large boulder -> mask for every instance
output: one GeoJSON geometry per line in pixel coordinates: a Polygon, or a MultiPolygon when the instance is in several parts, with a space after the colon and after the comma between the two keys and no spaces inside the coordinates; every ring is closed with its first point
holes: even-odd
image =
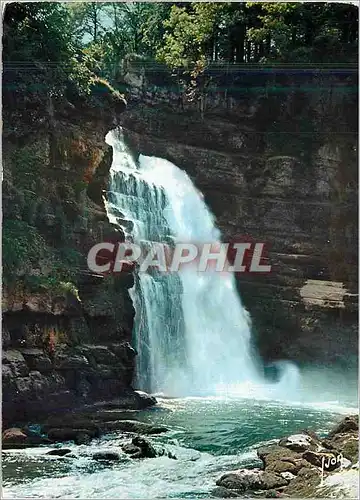
{"type": "Polygon", "coordinates": [[[284,494],[287,496],[292,496],[297,498],[310,497],[314,497],[318,496],[318,491],[317,489],[321,481],[321,475],[320,470],[314,467],[310,468],[306,467],[301,469],[295,478],[292,479],[289,484],[284,490],[284,494]]]}
{"type": "Polygon", "coordinates": [[[27,435],[19,428],[13,427],[15,428],[10,428],[3,431],[2,436],[2,443],[10,442],[17,443],[25,442],[27,438],[27,435]]]}
{"type": "Polygon", "coordinates": [[[105,431],[110,431],[119,430],[125,432],[150,435],[151,434],[158,434],[166,432],[170,429],[164,426],[158,426],[146,423],[133,420],[114,420],[116,421],[103,422],[100,424],[102,429],[105,431]]]}
{"type": "MultiPolygon", "coordinates": [[[[118,410],[122,409],[133,410],[141,410],[157,404],[156,398],[142,391],[135,391],[131,389],[126,390],[122,390],[120,394],[118,391],[118,396],[115,398],[107,401],[103,400],[93,404],[87,406],[87,411],[94,411],[102,409],[107,410],[118,410]]],[[[109,381],[107,379],[105,382],[107,387],[109,385],[109,381]]]]}
{"type": "Polygon", "coordinates": [[[350,415],[352,416],[347,416],[327,435],[328,439],[334,438],[336,434],[342,434],[351,431],[358,431],[359,429],[359,416],[357,415],[350,415]]]}
{"type": "Polygon", "coordinates": [[[135,436],[130,443],[125,443],[122,447],[123,452],[130,456],[130,458],[134,459],[141,458],[154,458],[160,456],[166,456],[169,458],[177,460],[175,455],[174,455],[163,447],[158,446],[154,446],[149,440],[141,436],[135,436]]]}
{"type": "Polygon", "coordinates": [[[330,441],[331,447],[339,453],[341,453],[346,459],[350,460],[353,464],[357,462],[359,458],[359,437],[358,432],[354,431],[349,432],[340,434],[336,434],[330,441]]]}
{"type": "Polygon", "coordinates": [[[279,442],[279,446],[285,447],[293,451],[298,452],[302,452],[306,450],[317,451],[320,447],[320,443],[308,434],[303,433],[301,434],[295,434],[282,439],[279,442]]]}
{"type": "Polygon", "coordinates": [[[142,391],[130,391],[123,395],[122,398],[123,405],[128,408],[137,409],[141,410],[151,406],[155,405],[157,402],[156,398],[142,391]]]}
{"type": "Polygon", "coordinates": [[[317,467],[324,468],[324,471],[327,472],[332,471],[340,467],[342,464],[341,456],[339,454],[327,452],[315,452],[308,450],[303,453],[303,458],[311,464],[317,467]]]}
{"type": "Polygon", "coordinates": [[[211,493],[213,497],[222,498],[238,498],[238,494],[235,490],[231,490],[221,486],[217,486],[217,487],[213,489],[211,493]]]}
{"type": "Polygon", "coordinates": [[[137,436],[132,439],[131,443],[126,444],[122,446],[123,451],[127,454],[132,458],[156,458],[159,454],[153,445],[147,439],[137,436]]]}
{"type": "Polygon", "coordinates": [[[53,429],[50,429],[47,434],[49,439],[54,442],[69,441],[73,441],[77,444],[87,444],[92,438],[97,437],[97,432],[92,429],[74,428],[57,428],[53,429]]]}
{"type": "Polygon", "coordinates": [[[50,440],[44,437],[40,436],[31,436],[27,435],[23,429],[17,428],[10,428],[3,431],[2,436],[2,449],[13,449],[30,447],[49,444],[52,442],[50,440]]]}
{"type": "Polygon", "coordinates": [[[257,451],[258,456],[262,461],[267,472],[280,473],[289,472],[295,474],[302,468],[310,465],[303,457],[301,453],[296,452],[290,449],[277,445],[261,446],[257,451]]]}
{"type": "Polygon", "coordinates": [[[342,454],[346,459],[350,460],[353,464],[358,461],[359,453],[359,420],[358,415],[352,415],[346,417],[340,421],[338,425],[328,434],[327,439],[323,440],[322,445],[332,451],[335,451],[342,454]]]}
{"type": "Polygon", "coordinates": [[[61,457],[67,455],[73,451],[70,449],[65,448],[61,448],[59,449],[54,449],[47,452],[46,455],[61,457]]]}
{"type": "Polygon", "coordinates": [[[275,488],[279,488],[287,485],[289,481],[279,475],[279,474],[268,472],[258,469],[241,469],[229,472],[223,475],[220,479],[216,481],[216,485],[232,490],[244,491],[251,490],[267,490],[275,488]]]}
{"type": "Polygon", "coordinates": [[[91,429],[92,431],[96,431],[97,436],[101,435],[100,434],[100,430],[98,425],[96,421],[91,414],[86,414],[78,412],[69,412],[65,414],[55,414],[48,416],[44,422],[41,427],[43,432],[47,433],[50,429],[57,428],[64,428],[91,429]]]}
{"type": "Polygon", "coordinates": [[[93,459],[103,461],[117,461],[121,460],[121,456],[118,452],[108,451],[101,451],[94,453],[92,456],[93,459]]]}
{"type": "Polygon", "coordinates": [[[15,377],[25,377],[29,374],[29,369],[23,356],[18,350],[13,349],[9,349],[2,352],[2,361],[3,365],[10,366],[11,370],[15,377]]]}

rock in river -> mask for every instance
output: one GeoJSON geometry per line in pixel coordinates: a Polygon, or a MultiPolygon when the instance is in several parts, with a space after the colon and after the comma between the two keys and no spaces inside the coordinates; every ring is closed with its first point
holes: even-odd
{"type": "Polygon", "coordinates": [[[119,430],[125,432],[131,432],[141,434],[157,434],[169,431],[168,427],[162,426],[157,426],[150,424],[133,420],[117,420],[113,421],[105,422],[101,423],[101,428],[105,431],[110,431],[119,430]]]}
{"type": "Polygon", "coordinates": [[[241,469],[232,471],[225,474],[216,482],[217,486],[221,486],[233,490],[245,491],[248,490],[265,490],[282,487],[288,485],[288,480],[282,477],[278,474],[268,472],[258,469],[253,469],[249,470],[245,469],[241,469]]]}

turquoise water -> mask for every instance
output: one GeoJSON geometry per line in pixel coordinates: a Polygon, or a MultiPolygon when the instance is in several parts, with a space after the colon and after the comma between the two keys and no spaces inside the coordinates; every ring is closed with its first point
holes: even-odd
{"type": "Polygon", "coordinates": [[[225,398],[200,398],[166,399],[159,398],[158,406],[144,412],[134,412],[134,419],[168,426],[171,431],[151,439],[156,443],[162,443],[177,456],[177,460],[161,457],[152,459],[132,460],[125,455],[121,461],[114,463],[100,463],[90,458],[93,452],[103,450],[119,450],[119,445],[124,438],[119,434],[110,434],[92,442],[90,446],[61,445],[73,448],[74,458],[56,458],[43,455],[49,448],[3,452],[3,485],[5,498],[141,498],[145,499],[210,497],[217,478],[225,471],[244,466],[259,465],[255,450],[259,445],[308,427],[323,435],[341,418],[341,414],[355,413],[355,409],[334,404],[286,404],[280,402],[225,398]]]}

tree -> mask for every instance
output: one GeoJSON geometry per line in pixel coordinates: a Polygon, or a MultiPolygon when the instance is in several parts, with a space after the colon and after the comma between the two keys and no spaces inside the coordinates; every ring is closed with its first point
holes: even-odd
{"type": "Polygon", "coordinates": [[[104,30],[104,8],[106,4],[99,2],[91,2],[87,3],[83,2],[77,2],[68,4],[73,29],[77,37],[88,42],[89,40],[94,43],[97,43],[104,30]]]}
{"type": "Polygon", "coordinates": [[[165,62],[170,68],[183,68],[188,72],[193,72],[197,68],[201,68],[205,67],[207,61],[217,54],[217,40],[219,28],[219,16],[223,9],[223,5],[219,3],[196,3],[191,5],[191,9],[184,7],[172,6],[169,18],[164,21],[164,25],[166,29],[163,39],[163,46],[158,50],[157,54],[158,60],[165,62]]]}

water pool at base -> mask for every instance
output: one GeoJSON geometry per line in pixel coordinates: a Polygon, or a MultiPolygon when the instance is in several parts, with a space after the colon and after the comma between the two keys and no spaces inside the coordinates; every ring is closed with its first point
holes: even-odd
{"type": "Polygon", "coordinates": [[[150,439],[156,443],[162,443],[177,456],[177,461],[166,457],[137,460],[131,460],[125,454],[119,462],[101,463],[91,458],[92,453],[107,450],[118,450],[122,437],[120,433],[109,434],[87,446],[78,446],[63,443],[61,447],[71,447],[75,458],[43,456],[49,448],[3,451],[3,494],[5,498],[138,498],[145,499],[168,498],[209,498],[217,480],[223,472],[236,468],[261,464],[256,457],[256,447],[288,434],[308,428],[324,435],[344,414],[355,413],[357,409],[332,404],[310,405],[228,398],[193,398],[173,399],[159,398],[159,404],[154,408],[140,412],[134,412],[133,418],[149,423],[166,425],[170,429],[167,433],[150,439]]]}

